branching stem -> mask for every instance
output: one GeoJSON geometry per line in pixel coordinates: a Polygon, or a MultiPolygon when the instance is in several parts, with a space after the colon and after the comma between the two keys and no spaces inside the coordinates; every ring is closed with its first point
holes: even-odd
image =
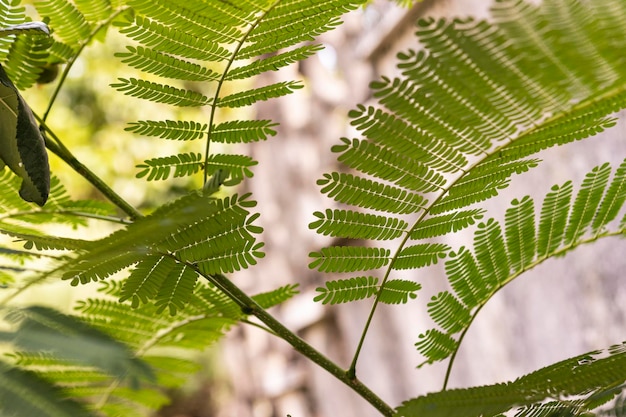
{"type": "Polygon", "coordinates": [[[384,416],[389,417],[394,414],[394,410],[359,380],[348,372],[340,367],[305,341],[284,326],[275,318],[259,305],[250,297],[224,276],[220,275],[206,276],[204,277],[231,297],[234,301],[249,312],[267,326],[274,333],[289,344],[296,350],[325,370],[349,387],[372,405],[384,416]]]}
{"type": "Polygon", "coordinates": [[[76,172],[84,178],[103,194],[107,199],[125,213],[132,219],[142,218],[142,214],[138,211],[118,194],[105,182],[77,159],[71,152],[60,140],[56,135],[36,113],[35,117],[39,122],[41,127],[46,134],[44,135],[46,142],[46,148],[63,160],[66,163],[76,172]]]}

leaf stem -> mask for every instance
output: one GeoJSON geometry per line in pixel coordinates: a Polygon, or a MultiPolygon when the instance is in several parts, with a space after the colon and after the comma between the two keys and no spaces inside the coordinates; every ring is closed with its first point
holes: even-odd
{"type": "Polygon", "coordinates": [[[324,369],[340,381],[346,385],[377,409],[383,416],[390,417],[395,413],[393,409],[365,385],[360,381],[356,377],[340,367],[331,360],[287,328],[260,306],[255,301],[223,275],[212,275],[210,276],[202,275],[208,280],[231,297],[239,305],[262,322],[278,336],[289,344],[297,351],[324,369]]]}
{"type": "Polygon", "coordinates": [[[47,148],[70,166],[75,171],[93,185],[97,189],[112,203],[125,213],[132,219],[137,219],[143,215],[127,202],[99,177],[77,159],[46,124],[36,113],[35,116],[41,125],[41,128],[47,133],[44,136],[47,148]]]}

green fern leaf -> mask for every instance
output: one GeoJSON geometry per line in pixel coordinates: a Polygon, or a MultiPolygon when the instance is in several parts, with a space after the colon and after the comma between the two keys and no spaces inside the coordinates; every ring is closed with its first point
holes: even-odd
{"type": "Polygon", "coordinates": [[[54,415],[61,417],[95,417],[84,405],[68,398],[65,392],[37,375],[33,372],[9,366],[0,360],[0,410],[3,415],[9,415],[18,417],[54,415]]]}
{"type": "Polygon", "coordinates": [[[474,209],[472,210],[460,211],[433,217],[427,218],[419,222],[411,231],[409,235],[411,239],[417,240],[435,237],[444,235],[450,232],[455,232],[468,227],[480,219],[485,211],[482,209],[474,209]]]}
{"type": "Polygon", "coordinates": [[[428,305],[428,312],[430,316],[435,322],[438,325],[449,334],[454,334],[466,328],[471,322],[471,315],[469,310],[453,295],[449,291],[439,293],[431,298],[431,302],[428,305]]]}
{"type": "Polygon", "coordinates": [[[455,292],[464,304],[470,309],[480,304],[489,298],[493,289],[494,282],[490,280],[484,280],[477,265],[476,260],[471,252],[462,246],[457,252],[450,252],[450,258],[445,265],[449,281],[455,292]]]}
{"type": "Polygon", "coordinates": [[[145,161],[145,164],[136,165],[140,170],[136,175],[137,178],[147,177],[147,181],[160,180],[164,180],[169,178],[173,167],[175,178],[193,175],[203,168],[201,153],[187,153],[166,157],[156,158],[145,161]]]}
{"type": "Polygon", "coordinates": [[[256,142],[262,140],[266,140],[268,136],[276,136],[276,131],[272,128],[278,125],[270,120],[247,120],[242,121],[234,121],[226,122],[216,125],[211,132],[211,140],[215,142],[226,143],[245,143],[256,142]]]}
{"type": "Polygon", "coordinates": [[[343,145],[337,145],[332,148],[332,152],[344,152],[337,159],[347,166],[363,173],[373,175],[381,179],[391,181],[397,185],[418,192],[429,192],[442,190],[446,182],[443,176],[418,162],[404,156],[396,154],[368,141],[351,140],[342,137],[343,145]]]}
{"type": "Polygon", "coordinates": [[[318,294],[314,297],[314,301],[332,305],[341,303],[345,303],[372,297],[379,291],[378,278],[370,276],[362,276],[352,278],[335,280],[326,282],[324,287],[315,288],[318,294]]]}
{"type": "Polygon", "coordinates": [[[626,199],[626,159],[617,170],[613,179],[600,205],[599,209],[596,213],[592,223],[592,228],[594,233],[598,233],[601,229],[614,219],[615,219],[621,207],[623,206],[626,199]]]}
{"type": "MultiPolygon", "coordinates": [[[[496,159],[491,159],[476,166],[466,175],[452,186],[448,191],[450,197],[455,196],[460,196],[471,195],[485,189],[494,190],[499,190],[508,185],[508,180],[512,175],[524,173],[537,166],[541,161],[537,159],[509,161],[503,161],[496,159]]],[[[471,200],[480,201],[475,198],[482,198],[477,196],[471,200]]]]}
{"type": "Polygon", "coordinates": [[[291,64],[305,59],[313,55],[324,48],[320,45],[305,45],[294,49],[272,56],[254,61],[250,64],[231,69],[226,76],[226,80],[246,79],[270,71],[275,71],[291,64]]]}
{"type": "Polygon", "coordinates": [[[189,81],[216,81],[220,78],[219,74],[197,64],[149,49],[141,47],[136,47],[127,46],[128,52],[120,53],[116,53],[115,56],[121,58],[121,61],[136,69],[164,77],[189,81]]]}
{"type": "MultiPolygon", "coordinates": [[[[25,7],[21,5],[19,0],[12,0],[8,1],[0,2],[0,22],[3,27],[7,27],[24,23],[26,18],[25,15],[25,7]]],[[[9,51],[11,44],[14,40],[8,37],[0,37],[0,62],[4,62],[9,51]]]]}
{"type": "Polygon", "coordinates": [[[219,18],[223,16],[222,14],[213,19],[207,17],[198,10],[195,11],[186,7],[186,4],[179,4],[171,1],[151,0],[128,0],[127,3],[137,12],[145,15],[165,25],[170,25],[174,24],[179,27],[185,29],[185,32],[202,39],[210,39],[214,42],[222,44],[233,44],[242,38],[243,34],[237,26],[226,25],[219,18]]]}
{"type": "Polygon", "coordinates": [[[152,121],[148,120],[146,121],[131,122],[125,130],[141,135],[156,136],[164,139],[188,141],[202,138],[206,134],[207,128],[207,124],[198,123],[193,121],[174,121],[170,120],[160,121],[152,121]]]}
{"type": "Polygon", "coordinates": [[[508,254],[505,247],[503,235],[499,223],[493,219],[489,219],[486,223],[480,223],[478,226],[474,236],[474,242],[475,254],[480,273],[484,281],[490,287],[495,287],[503,283],[510,274],[510,268],[508,254]]]}
{"type": "Polygon", "coordinates": [[[519,272],[532,262],[535,256],[536,244],[536,233],[534,220],[535,216],[533,201],[528,195],[520,200],[514,199],[511,204],[511,207],[506,210],[505,219],[505,224],[506,244],[512,271],[519,272]]]}
{"type": "Polygon", "coordinates": [[[406,222],[400,219],[345,210],[333,210],[327,209],[325,213],[315,212],[313,215],[319,219],[309,224],[309,228],[315,230],[319,233],[326,236],[343,237],[357,239],[388,240],[397,238],[401,236],[408,226],[406,222]]]}
{"type": "Polygon", "coordinates": [[[114,10],[111,6],[111,2],[107,0],[74,0],[76,7],[86,20],[92,24],[96,24],[109,19],[114,10]]]}
{"type": "Polygon", "coordinates": [[[53,41],[51,37],[39,35],[22,35],[15,38],[11,46],[3,66],[14,85],[20,90],[26,89],[34,85],[42,71],[44,66],[48,63],[49,55],[49,49],[53,41]]]}
{"type": "Polygon", "coordinates": [[[380,301],[387,304],[406,304],[411,299],[415,299],[418,295],[414,293],[421,289],[421,285],[412,281],[396,279],[386,281],[382,289],[380,297],[380,301]]]}
{"type": "Polygon", "coordinates": [[[251,168],[259,163],[251,158],[251,157],[243,155],[223,154],[212,154],[206,161],[206,169],[208,174],[211,175],[217,171],[222,170],[229,173],[230,177],[224,184],[229,186],[239,184],[244,178],[251,178],[253,175],[251,168]]]}
{"type": "Polygon", "coordinates": [[[332,198],[336,201],[361,207],[394,213],[403,214],[415,213],[423,209],[427,201],[419,194],[410,193],[405,190],[381,183],[357,177],[350,174],[338,173],[333,173],[329,174],[324,174],[324,178],[317,181],[317,184],[322,187],[321,192],[332,198]]]}
{"type": "Polygon", "coordinates": [[[509,179],[497,179],[482,187],[470,187],[466,189],[460,188],[455,189],[453,194],[449,193],[430,208],[429,212],[432,214],[438,214],[465,207],[475,203],[483,201],[495,196],[499,194],[499,190],[506,188],[509,183],[509,179]]]}
{"type": "MultiPolygon", "coordinates": [[[[209,196],[196,193],[191,193],[169,204],[165,205],[150,215],[136,221],[125,228],[95,242],[91,250],[74,258],[59,268],[65,279],[71,279],[73,285],[106,278],[117,271],[130,266],[151,255],[169,253],[193,242],[205,241],[212,236],[210,228],[215,228],[215,216],[227,207],[234,205],[244,218],[249,213],[244,209],[254,203],[243,197],[239,199],[236,195],[222,201],[213,199],[209,196]]],[[[225,216],[218,227],[225,228],[232,227],[225,216]]],[[[248,228],[256,232],[255,226],[248,224],[248,228]]],[[[212,251],[208,256],[216,252],[212,251]]]]}
{"type": "Polygon", "coordinates": [[[428,243],[404,247],[398,254],[392,266],[393,269],[399,270],[419,268],[435,264],[441,259],[445,258],[451,248],[445,244],[432,244],[428,243]]]}
{"type": "Polygon", "coordinates": [[[169,104],[182,107],[199,106],[203,106],[209,103],[209,99],[201,94],[191,90],[180,89],[173,87],[148,81],[135,79],[136,78],[124,79],[120,78],[118,83],[111,84],[112,87],[125,94],[130,96],[161,103],[169,104]]]}
{"type": "Polygon", "coordinates": [[[29,250],[34,247],[38,250],[72,250],[79,251],[89,247],[90,242],[85,240],[59,237],[44,235],[39,231],[16,225],[0,222],[0,232],[12,237],[17,241],[23,241],[25,249],[29,250]]]}
{"type": "Polygon", "coordinates": [[[450,336],[436,329],[431,329],[419,336],[419,340],[415,345],[419,353],[427,358],[427,362],[419,366],[423,366],[425,364],[443,360],[447,358],[456,350],[457,342],[450,336]]]}
{"type": "Polygon", "coordinates": [[[511,137],[515,131],[514,120],[509,120],[508,116],[516,116],[503,114],[502,108],[484,100],[456,77],[452,71],[432,56],[422,51],[417,52],[410,50],[404,53],[399,54],[400,61],[397,66],[405,77],[421,85],[421,90],[432,97],[436,97],[437,104],[446,109],[447,113],[456,115],[467,124],[476,127],[476,131],[492,140],[504,137],[511,137]]]}
{"type": "MultiPolygon", "coordinates": [[[[603,117],[605,113],[595,108],[589,110],[585,108],[592,115],[585,115],[569,114],[567,118],[563,120],[559,119],[553,123],[547,123],[539,128],[534,130],[506,146],[500,150],[498,156],[503,158],[512,159],[519,159],[537,153],[542,150],[558,145],[563,145],[575,141],[581,140],[597,134],[615,125],[615,119],[611,118],[603,117]],[[595,114],[600,113],[600,118],[595,114]]],[[[626,106],[626,99],[622,97],[617,105],[604,111],[609,112],[619,109],[622,104],[626,106]]]]}
{"type": "Polygon", "coordinates": [[[191,35],[182,29],[164,25],[152,20],[140,16],[136,16],[133,22],[118,22],[117,24],[120,28],[120,32],[130,38],[140,43],[146,47],[155,50],[184,58],[218,62],[228,59],[230,54],[228,50],[216,43],[203,37],[191,35]]]}
{"type": "Polygon", "coordinates": [[[389,249],[351,246],[335,246],[323,248],[320,252],[313,252],[308,255],[314,259],[309,265],[309,269],[316,269],[322,272],[350,272],[371,270],[379,268],[388,264],[390,253],[389,249]]]}
{"type": "Polygon", "coordinates": [[[467,159],[457,150],[423,130],[411,125],[402,119],[372,107],[366,108],[360,104],[356,110],[349,111],[349,116],[354,119],[350,123],[354,126],[373,142],[400,155],[404,155],[433,169],[451,173],[458,171],[467,164],[467,159]]]}
{"type": "Polygon", "coordinates": [[[34,3],[37,10],[42,17],[46,17],[50,19],[50,24],[54,29],[54,35],[59,38],[65,43],[76,49],[88,38],[89,40],[91,29],[85,17],[76,7],[73,3],[62,0],[38,0],[34,3]]]}
{"type": "Polygon", "coordinates": [[[363,3],[362,1],[342,0],[314,0],[303,4],[297,1],[287,1],[278,3],[267,12],[248,36],[245,43],[237,55],[237,59],[247,59],[281,50],[305,41],[314,41],[316,36],[332,29],[340,24],[339,17],[345,13],[356,8],[363,3]]]}
{"type": "Polygon", "coordinates": [[[264,257],[264,252],[262,251],[263,243],[247,242],[245,246],[240,248],[227,250],[222,252],[219,257],[215,257],[198,263],[198,267],[203,274],[210,275],[218,273],[230,273],[244,269],[252,265],[256,265],[258,259],[264,257]]]}
{"type": "Polygon", "coordinates": [[[237,108],[238,107],[248,106],[258,101],[262,101],[287,95],[298,89],[302,88],[302,86],[299,82],[291,81],[289,82],[281,82],[266,86],[233,94],[219,99],[217,103],[219,107],[237,108]]]}
{"type": "Polygon", "coordinates": [[[511,382],[464,389],[453,389],[430,394],[406,401],[395,410],[400,417],[418,416],[446,417],[462,415],[470,417],[475,416],[495,416],[518,407],[535,405],[547,400],[558,398],[557,402],[562,403],[562,410],[573,403],[568,398],[582,397],[583,401],[576,403],[584,408],[576,415],[589,410],[584,404],[594,404],[594,396],[624,385],[626,372],[626,352],[623,345],[615,345],[605,351],[595,351],[565,360],[521,377],[511,382]]]}
{"type": "Polygon", "coordinates": [[[474,127],[463,125],[461,120],[450,116],[447,110],[440,104],[432,99],[427,92],[407,80],[402,80],[397,78],[393,80],[383,77],[381,81],[373,82],[371,86],[374,95],[382,105],[395,114],[405,117],[411,121],[416,121],[418,114],[424,113],[429,115],[429,133],[433,136],[443,138],[453,147],[464,153],[475,155],[484,153],[491,147],[487,138],[477,132],[474,127]]]}
{"type": "Polygon", "coordinates": [[[196,271],[183,264],[175,264],[173,268],[169,272],[161,284],[158,292],[155,298],[155,305],[157,308],[157,314],[167,308],[172,316],[176,314],[178,310],[183,309],[192,295],[198,275],[196,271]]]}
{"type": "Polygon", "coordinates": [[[176,265],[176,261],[170,257],[158,255],[154,255],[145,258],[135,266],[124,283],[120,296],[120,303],[130,299],[134,308],[138,307],[140,302],[146,303],[150,300],[155,298],[164,282],[176,265]]]}
{"type": "Polygon", "coordinates": [[[299,284],[289,284],[268,292],[257,294],[252,297],[255,301],[260,306],[265,309],[267,309],[282,303],[290,299],[300,292],[297,289],[299,284]]]}
{"type": "Polygon", "coordinates": [[[128,378],[134,380],[133,384],[138,384],[139,378],[151,378],[152,374],[149,368],[135,357],[127,346],[103,333],[98,331],[77,318],[65,315],[46,307],[33,306],[25,308],[11,310],[6,318],[8,322],[18,327],[14,330],[11,342],[17,348],[23,351],[44,352],[59,359],[97,368],[117,378],[128,378]]]}
{"type": "Polygon", "coordinates": [[[545,256],[554,251],[561,243],[563,239],[566,226],[570,200],[572,195],[572,182],[567,182],[562,186],[553,186],[550,193],[545,198],[541,211],[537,239],[537,252],[540,257],[545,256]]]}
{"type": "Polygon", "coordinates": [[[48,63],[64,63],[69,61],[75,54],[75,52],[72,47],[64,43],[57,40],[53,39],[53,42],[50,46],[48,50],[49,55],[47,59],[48,63]]]}
{"type": "Polygon", "coordinates": [[[606,187],[611,170],[609,163],[603,165],[595,168],[587,174],[577,195],[573,203],[564,239],[565,244],[571,244],[578,239],[585,233],[586,229],[591,223],[597,210],[606,187]]]}

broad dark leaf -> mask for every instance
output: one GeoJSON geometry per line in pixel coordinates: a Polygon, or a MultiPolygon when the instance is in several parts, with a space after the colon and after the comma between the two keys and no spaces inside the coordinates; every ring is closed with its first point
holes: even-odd
{"type": "Polygon", "coordinates": [[[0,65],[0,169],[6,165],[17,175],[23,179],[19,195],[26,201],[36,203],[42,207],[45,203],[48,197],[50,186],[50,173],[47,153],[45,147],[45,142],[30,108],[11,81],[2,67],[0,65]]]}

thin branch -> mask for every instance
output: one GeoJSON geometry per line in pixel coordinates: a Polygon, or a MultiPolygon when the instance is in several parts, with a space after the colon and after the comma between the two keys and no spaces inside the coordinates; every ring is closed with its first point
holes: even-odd
{"type": "Polygon", "coordinates": [[[53,131],[48,127],[41,117],[35,114],[35,118],[39,121],[44,132],[44,136],[46,143],[46,147],[70,166],[75,171],[93,185],[97,189],[112,203],[125,213],[132,219],[142,218],[142,214],[140,213],[117,193],[105,182],[77,159],[63,144],[53,131]]]}

